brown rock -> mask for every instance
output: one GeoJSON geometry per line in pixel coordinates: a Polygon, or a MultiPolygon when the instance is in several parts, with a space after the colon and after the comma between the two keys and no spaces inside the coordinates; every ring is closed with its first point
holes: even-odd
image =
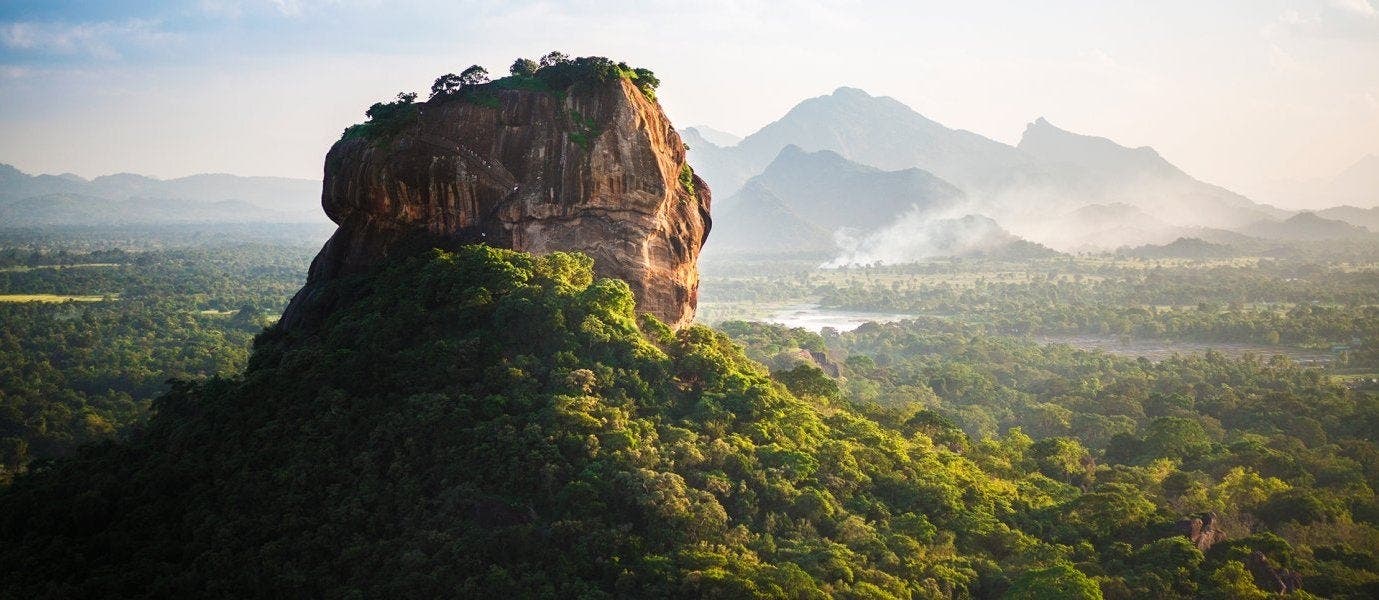
{"type": "Polygon", "coordinates": [[[478,99],[452,98],[420,104],[417,118],[394,135],[376,139],[343,139],[334,145],[326,157],[322,202],[327,215],[340,226],[312,263],[307,283],[284,312],[281,324],[290,328],[317,318],[329,310],[320,296],[325,285],[338,277],[364,271],[398,255],[437,246],[483,243],[537,254],[563,250],[584,252],[594,258],[596,275],[626,280],[636,297],[639,312],[649,312],[675,328],[692,322],[697,299],[697,256],[710,228],[708,186],[695,175],[692,192],[679,182],[686,164],[685,147],[658,104],[625,79],[599,84],[578,84],[561,93],[521,90],[495,90],[478,99]]]}
{"type": "Polygon", "coordinates": [[[1206,513],[1203,518],[1194,518],[1180,521],[1178,525],[1180,530],[1188,537],[1199,550],[1206,552],[1215,544],[1226,539],[1226,534],[1217,527],[1217,518],[1215,513],[1206,513]]]}

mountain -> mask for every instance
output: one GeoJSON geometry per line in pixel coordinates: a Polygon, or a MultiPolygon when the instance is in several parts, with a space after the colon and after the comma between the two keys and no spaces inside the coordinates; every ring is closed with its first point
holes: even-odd
{"type": "Polygon", "coordinates": [[[736,194],[732,203],[718,211],[713,233],[705,245],[705,256],[731,254],[783,255],[788,254],[830,254],[837,250],[831,231],[801,216],[787,203],[765,186],[752,181],[736,194]]]}
{"type": "Polygon", "coordinates": [[[703,125],[686,128],[682,133],[687,143],[692,139],[697,140],[717,146],[723,147],[735,145],[740,142],[742,138],[734,134],[715,129],[710,127],[703,125]]]}
{"type": "Polygon", "coordinates": [[[1364,227],[1373,232],[1379,232],[1379,206],[1366,209],[1346,205],[1315,211],[1316,216],[1328,219],[1342,221],[1357,226],[1364,227]]]}
{"type": "Polygon", "coordinates": [[[1368,154],[1332,179],[1324,192],[1330,204],[1347,204],[1374,208],[1379,207],[1379,156],[1368,154]]]}
{"type": "MultiPolygon", "coordinates": [[[[850,161],[831,151],[806,152],[797,146],[791,145],[783,148],[767,168],[750,182],[767,189],[788,202],[792,209],[803,217],[830,231],[841,228],[872,229],[885,225],[913,208],[928,212],[951,208],[965,199],[962,191],[932,174],[917,168],[887,171],[850,161]]],[[[730,197],[722,205],[731,207],[737,201],[730,197]]]]}
{"type": "Polygon", "coordinates": [[[1126,148],[1106,138],[1077,134],[1058,128],[1042,117],[1027,126],[1017,147],[1022,151],[1046,161],[1075,165],[1108,180],[1172,177],[1183,177],[1184,173],[1164,159],[1150,147],[1126,148]]]}
{"type": "Polygon", "coordinates": [[[787,146],[796,145],[807,151],[830,150],[852,161],[886,170],[897,170],[915,167],[925,170],[970,192],[1041,175],[1029,170],[1035,167],[1032,161],[1014,148],[968,131],[950,129],[919,114],[903,104],[889,97],[874,97],[859,89],[842,87],[830,94],[802,101],[781,118],[730,147],[691,148],[691,158],[700,169],[705,178],[723,194],[731,195],[749,178],[763,169],[787,146]]]}
{"type": "Polygon", "coordinates": [[[127,173],[103,176],[88,180],[72,174],[29,176],[10,165],[0,164],[0,207],[9,207],[6,214],[18,220],[11,223],[75,224],[98,223],[107,217],[122,223],[164,223],[210,221],[221,222],[271,221],[280,222],[311,222],[320,220],[320,183],[310,180],[268,177],[246,177],[224,174],[204,174],[165,180],[127,173]],[[62,212],[69,205],[76,212],[62,212]],[[49,197],[47,202],[34,200],[49,197]]]}
{"type": "Polygon", "coordinates": [[[1258,193],[1267,200],[1286,206],[1306,207],[1312,209],[1331,206],[1346,205],[1364,208],[1379,208],[1379,156],[1368,154],[1334,176],[1305,180],[1280,180],[1271,182],[1258,193]]]}
{"type": "Polygon", "coordinates": [[[1243,233],[1257,237],[1273,240],[1308,241],[1370,239],[1379,239],[1376,235],[1365,228],[1337,220],[1324,218],[1312,212],[1303,212],[1281,222],[1263,221],[1242,229],[1243,233]]]}
{"type": "MultiPolygon", "coordinates": [[[[1018,146],[1010,146],[968,131],[948,127],[922,115],[892,98],[873,96],[859,89],[842,87],[827,95],[802,101],[781,118],[729,147],[711,143],[691,144],[690,157],[700,175],[730,200],[749,179],[764,172],[784,149],[793,145],[806,152],[826,150],[855,163],[884,170],[920,169],[961,189],[971,201],[964,212],[986,215],[1037,242],[1065,249],[1112,249],[1128,243],[1166,243],[1184,234],[1183,228],[1237,229],[1264,220],[1278,220],[1291,214],[1193,178],[1149,148],[1126,148],[1108,139],[1067,132],[1040,118],[1027,127],[1018,146]],[[1145,221],[1127,220],[1106,224],[1101,230],[1072,230],[1053,218],[1092,205],[1127,205],[1154,216],[1155,227],[1145,231],[1145,221]],[[1083,241],[1068,243],[1073,233],[1083,241]]],[[[784,203],[793,202],[786,194],[773,190],[784,203]]]]}
{"type": "Polygon", "coordinates": [[[1198,181],[1164,159],[1150,147],[1127,148],[1105,138],[1082,135],[1062,130],[1041,117],[1027,127],[1018,146],[1020,150],[1047,164],[1075,167],[1074,185],[1069,191],[1078,192],[1082,199],[1096,203],[1119,203],[1134,206],[1155,215],[1157,220],[1173,225],[1237,228],[1263,220],[1275,219],[1288,215],[1285,211],[1257,204],[1245,197],[1220,187],[1198,181]]]}
{"type": "Polygon", "coordinates": [[[1138,247],[1122,250],[1120,254],[1147,259],[1167,259],[1171,258],[1192,259],[1216,259],[1237,256],[1238,252],[1230,246],[1208,242],[1197,238],[1179,238],[1170,243],[1159,245],[1143,245],[1138,247]]]}
{"type": "Polygon", "coordinates": [[[952,208],[964,199],[963,193],[952,185],[922,170],[914,168],[888,171],[852,162],[831,151],[806,152],[797,146],[785,146],[760,175],[753,178],[735,195],[721,202],[717,228],[710,246],[741,251],[751,250],[777,252],[792,248],[804,252],[834,247],[832,236],[841,230],[857,235],[871,232],[890,224],[913,210],[928,214],[952,208]]]}
{"type": "Polygon", "coordinates": [[[298,215],[267,210],[244,201],[232,200],[205,202],[174,199],[133,197],[121,200],[91,197],[68,193],[55,193],[0,203],[0,222],[13,227],[72,225],[83,226],[150,224],[202,223],[295,222],[301,219],[298,215]]]}
{"type": "Polygon", "coordinates": [[[425,103],[397,101],[373,113],[372,121],[349,128],[326,155],[322,201],[326,214],[340,226],[312,263],[305,287],[286,308],[281,321],[288,327],[328,316],[331,308],[317,299],[332,283],[419,250],[476,243],[536,253],[564,250],[581,251],[594,259],[598,275],[626,281],[641,307],[675,328],[691,323],[697,300],[698,276],[696,261],[709,229],[710,188],[686,162],[684,145],[651,92],[629,78],[609,75],[617,68],[586,57],[554,69],[549,79],[515,76],[436,97],[425,103]]]}

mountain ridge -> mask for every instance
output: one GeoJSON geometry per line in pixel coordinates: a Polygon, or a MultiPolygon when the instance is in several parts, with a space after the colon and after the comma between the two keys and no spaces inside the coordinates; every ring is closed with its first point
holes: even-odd
{"type": "MultiPolygon", "coordinates": [[[[69,173],[30,175],[9,164],[0,164],[0,204],[15,207],[17,202],[48,196],[61,195],[107,201],[108,206],[99,207],[105,214],[114,214],[121,222],[171,222],[196,220],[193,213],[206,206],[225,201],[239,201],[258,209],[243,215],[227,214],[212,220],[236,222],[248,220],[263,220],[287,222],[317,222],[323,220],[320,210],[320,183],[312,180],[262,176],[244,176],[222,173],[204,173],[169,179],[162,179],[131,173],[108,174],[88,179],[69,173]],[[134,207],[141,200],[177,200],[186,202],[191,211],[187,214],[167,213],[157,219],[130,210],[110,212],[119,206],[134,207]]],[[[10,212],[16,223],[48,220],[55,224],[86,222],[89,218],[79,213],[61,215],[50,211],[41,216],[10,212]]]]}
{"type": "MultiPolygon", "coordinates": [[[[1028,124],[1019,146],[1010,146],[965,130],[950,128],[887,96],[874,96],[854,87],[840,87],[831,93],[803,100],[779,118],[731,146],[692,146],[689,153],[705,179],[731,198],[747,180],[763,172],[784,148],[794,145],[805,151],[829,151],[854,162],[886,170],[919,168],[953,184],[972,200],[971,213],[986,215],[1019,231],[1060,232],[1058,224],[1026,225],[1091,204],[1132,204],[1177,227],[1238,228],[1291,215],[1190,176],[1149,147],[1127,148],[1109,139],[1061,130],[1042,117],[1028,124]]],[[[1138,243],[1168,242],[1182,232],[1138,240],[1138,243]]],[[[1068,246],[1054,236],[1032,239],[1050,246],[1068,246]]],[[[1095,239],[1116,237],[1110,232],[1095,239]]]]}

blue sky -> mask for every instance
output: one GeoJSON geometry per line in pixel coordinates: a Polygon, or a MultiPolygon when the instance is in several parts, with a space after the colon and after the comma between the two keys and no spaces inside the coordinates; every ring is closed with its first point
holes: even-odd
{"type": "Polygon", "coordinates": [[[1151,145],[1198,177],[1250,192],[1273,181],[1329,175],[1379,148],[1379,0],[1280,0],[1040,2],[667,1],[511,2],[404,2],[313,0],[146,2],[38,2],[0,1],[0,159],[31,172],[73,172],[88,176],[128,170],[166,177],[205,172],[319,177],[323,155],[342,128],[361,119],[364,106],[402,90],[425,90],[436,75],[477,63],[499,72],[517,56],[534,57],[552,49],[609,56],[655,70],[664,83],[659,97],[678,126],[704,124],[746,135],[802,100],[844,84],[895,97],[936,120],[1014,144],[1026,123],[1042,115],[1070,130],[1110,137],[1128,145],[1151,145]]]}

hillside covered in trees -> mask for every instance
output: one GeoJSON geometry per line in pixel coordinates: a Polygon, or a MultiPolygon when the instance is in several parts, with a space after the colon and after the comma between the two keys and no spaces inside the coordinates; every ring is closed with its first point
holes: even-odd
{"type": "MultiPolygon", "coordinates": [[[[697,325],[675,333],[649,317],[638,318],[626,284],[594,279],[588,258],[559,253],[541,257],[484,247],[467,247],[400,262],[377,274],[341,279],[328,291],[343,307],[317,330],[266,330],[241,376],[180,384],[155,403],[153,420],[132,441],[84,448],[71,458],[40,464],[0,493],[0,595],[54,598],[213,595],[364,597],[398,596],[631,597],[1262,597],[1277,581],[1330,597],[1368,598],[1375,590],[1375,445],[1356,436],[1377,419],[1373,398],[1353,396],[1293,367],[1206,362],[1191,383],[1171,365],[1145,375],[1173,389],[1125,399],[1106,418],[1126,426],[1114,441],[1079,440],[1077,426],[1025,432],[1005,428],[1001,411],[1024,411],[1031,393],[1004,378],[1076,384],[1062,393],[1074,414],[1095,413],[1073,399],[1146,368],[1133,362],[1075,367],[1093,372],[985,374],[990,367],[896,362],[897,349],[964,339],[888,337],[874,330],[831,345],[852,355],[838,381],[807,365],[770,373],[724,335],[697,325]],[[1230,421],[1260,393],[1291,394],[1322,406],[1301,454],[1277,445],[1298,433],[1236,436],[1287,421],[1230,421]],[[961,405],[994,400],[996,436],[968,437],[961,405]],[[1218,423],[1202,426],[1193,401],[1218,423]],[[1194,516],[1208,523],[1191,537],[1194,516]]],[[[729,327],[764,359],[767,347],[824,346],[822,338],[767,327],[757,334],[729,327]]],[[[941,351],[955,359],[1015,350],[973,340],[941,351]]]]}

